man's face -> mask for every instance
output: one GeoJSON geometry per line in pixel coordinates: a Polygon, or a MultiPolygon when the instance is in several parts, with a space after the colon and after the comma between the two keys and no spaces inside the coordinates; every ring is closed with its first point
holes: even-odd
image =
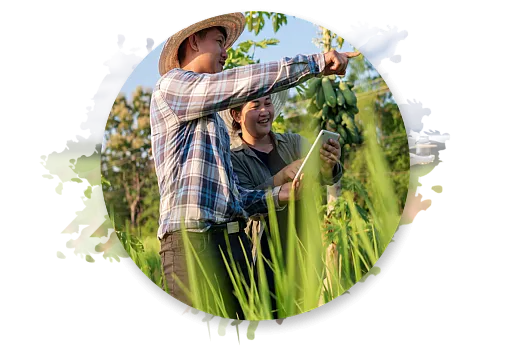
{"type": "Polygon", "coordinates": [[[200,67],[202,73],[218,73],[222,71],[227,57],[227,53],[224,47],[225,43],[225,36],[216,28],[210,28],[203,39],[197,36],[198,50],[199,54],[196,59],[197,62],[200,67]]]}

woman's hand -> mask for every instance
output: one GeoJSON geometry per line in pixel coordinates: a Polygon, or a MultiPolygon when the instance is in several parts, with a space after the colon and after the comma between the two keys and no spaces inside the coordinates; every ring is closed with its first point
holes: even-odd
{"type": "Polygon", "coordinates": [[[320,150],[320,157],[322,161],[321,172],[325,175],[332,178],[332,171],[334,167],[339,160],[341,154],[339,142],[332,139],[329,139],[328,143],[323,144],[322,148],[320,150]]]}
{"type": "Polygon", "coordinates": [[[298,159],[285,167],[276,174],[273,179],[274,184],[275,188],[276,186],[280,186],[288,182],[291,182],[294,178],[300,167],[301,167],[302,161],[301,159],[298,159]]]}

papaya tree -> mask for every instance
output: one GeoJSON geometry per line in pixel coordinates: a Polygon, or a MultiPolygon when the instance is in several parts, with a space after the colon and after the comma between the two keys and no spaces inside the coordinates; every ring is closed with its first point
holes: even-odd
{"type": "MultiPolygon", "coordinates": [[[[308,81],[305,91],[305,96],[308,102],[307,107],[307,113],[311,116],[307,126],[310,131],[316,133],[323,129],[341,134],[339,141],[341,148],[340,164],[344,164],[345,155],[354,147],[361,144],[363,140],[362,134],[355,121],[355,116],[359,111],[357,107],[357,98],[353,90],[354,84],[333,74],[329,76],[319,76],[308,81]]],[[[330,51],[335,48],[340,50],[345,40],[326,28],[320,27],[321,39],[316,39],[315,44],[325,52],[330,51]]],[[[328,243],[326,259],[327,276],[325,281],[329,282],[335,277],[332,273],[337,271],[339,259],[337,244],[329,241],[330,236],[325,234],[323,240],[328,243]]],[[[335,184],[327,187],[327,217],[330,217],[341,196],[341,180],[335,184]]],[[[325,224],[330,224],[328,218],[325,224]]],[[[326,297],[327,289],[324,294],[326,297]]]]}
{"type": "MultiPolygon", "coordinates": [[[[305,93],[308,102],[307,111],[311,116],[309,124],[309,129],[316,132],[322,129],[340,133],[340,137],[339,141],[341,146],[341,163],[351,148],[362,143],[362,134],[355,121],[355,116],[359,111],[357,107],[357,99],[355,94],[352,90],[354,86],[352,82],[347,82],[343,79],[335,75],[325,76],[315,78],[309,81],[305,93]]],[[[326,28],[320,27],[322,36],[320,40],[315,42],[325,53],[335,48],[341,49],[345,40],[326,28]]],[[[327,188],[327,201],[331,203],[337,200],[341,189],[340,182],[327,188]]]]}

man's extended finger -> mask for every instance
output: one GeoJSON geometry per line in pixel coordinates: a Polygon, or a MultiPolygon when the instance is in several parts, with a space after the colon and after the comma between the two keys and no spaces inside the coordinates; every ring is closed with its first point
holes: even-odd
{"type": "Polygon", "coordinates": [[[356,57],[360,55],[360,52],[356,51],[357,52],[344,52],[344,54],[345,54],[347,58],[351,58],[356,57]]]}

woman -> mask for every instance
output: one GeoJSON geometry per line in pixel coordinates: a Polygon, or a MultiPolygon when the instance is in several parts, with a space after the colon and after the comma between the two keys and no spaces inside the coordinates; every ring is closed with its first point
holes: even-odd
{"type": "MultiPolygon", "coordinates": [[[[220,114],[225,121],[230,131],[231,143],[231,157],[234,171],[238,177],[240,185],[249,189],[261,189],[272,188],[293,180],[310,146],[307,140],[298,134],[289,133],[281,134],[272,132],[272,123],[279,113],[287,97],[287,92],[281,92],[246,103],[240,107],[225,111],[220,114]]],[[[342,169],[339,163],[340,151],[340,144],[336,141],[330,140],[330,144],[324,144],[320,150],[322,183],[331,185],[339,180],[342,174],[342,169]]],[[[254,245],[254,253],[260,242],[262,254],[267,260],[271,260],[268,240],[260,220],[251,220],[248,226],[254,245]]],[[[283,253],[286,253],[285,249],[287,229],[287,208],[276,213],[283,253]]],[[[266,273],[270,292],[275,293],[274,276],[270,267],[266,265],[266,273]]],[[[271,301],[274,317],[276,318],[276,301],[273,297],[271,301]]],[[[298,215],[295,222],[298,223],[298,215]]],[[[269,225],[266,217],[267,227],[269,225]]]]}

